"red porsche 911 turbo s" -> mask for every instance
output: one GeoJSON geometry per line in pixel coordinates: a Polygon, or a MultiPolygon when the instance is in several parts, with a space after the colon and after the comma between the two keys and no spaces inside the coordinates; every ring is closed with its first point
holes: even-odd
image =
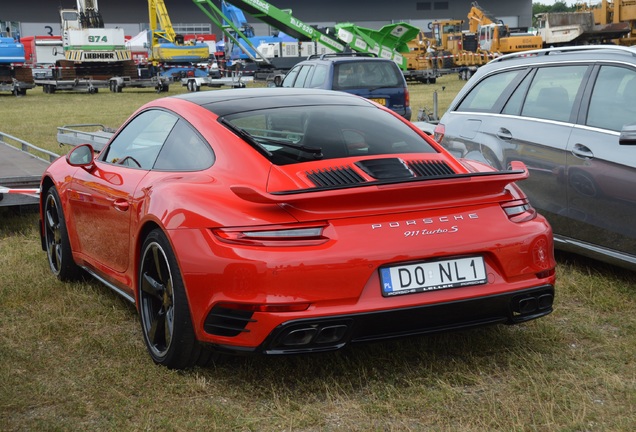
{"type": "Polygon", "coordinates": [[[154,362],[174,369],[206,364],[220,354],[290,354],[330,351],[352,343],[494,324],[516,324],[547,315],[553,310],[555,267],[551,226],[534,210],[516,183],[529,175],[523,164],[513,162],[508,171],[496,171],[480,162],[455,159],[436,142],[395,113],[371,101],[346,93],[306,89],[265,88],[210,91],[158,99],[143,106],[128,119],[98,154],[90,144],[79,145],[49,166],[41,181],[41,240],[53,273],[61,280],[71,280],[88,273],[132,302],[138,309],[144,341],[154,362]]]}

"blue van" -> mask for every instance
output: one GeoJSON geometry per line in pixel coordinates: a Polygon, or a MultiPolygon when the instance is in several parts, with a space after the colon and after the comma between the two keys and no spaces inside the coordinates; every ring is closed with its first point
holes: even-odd
{"type": "Polygon", "coordinates": [[[400,69],[393,60],[374,57],[363,56],[355,53],[347,54],[325,54],[312,56],[294,66],[285,76],[279,86],[288,87],[315,88],[342,91],[367,98],[383,105],[410,120],[412,113],[406,81],[400,69]]]}

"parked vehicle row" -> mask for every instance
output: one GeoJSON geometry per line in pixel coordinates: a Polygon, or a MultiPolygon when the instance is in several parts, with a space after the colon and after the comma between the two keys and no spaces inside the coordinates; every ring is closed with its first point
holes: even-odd
{"type": "Polygon", "coordinates": [[[555,276],[554,246],[636,269],[636,235],[630,220],[635,211],[636,124],[636,49],[600,46],[545,50],[501,57],[480,69],[461,91],[435,129],[435,140],[388,103],[348,90],[365,88],[375,67],[389,73],[391,61],[355,56],[311,59],[289,72],[282,87],[195,93],[158,99],[138,109],[100,151],[84,143],[50,165],[41,181],[42,242],[53,275],[68,281],[88,272],[137,306],[146,347],[154,362],[174,369],[205,364],[222,353],[296,354],[336,350],[353,343],[499,323],[516,324],[548,315],[553,309],[555,276]],[[306,88],[318,83],[340,91],[306,88]],[[368,68],[365,73],[355,72],[356,65],[368,68]]]}

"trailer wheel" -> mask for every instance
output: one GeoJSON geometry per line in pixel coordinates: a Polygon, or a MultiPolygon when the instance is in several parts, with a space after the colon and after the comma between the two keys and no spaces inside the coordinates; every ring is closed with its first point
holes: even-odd
{"type": "Polygon", "coordinates": [[[467,81],[471,78],[472,74],[472,72],[471,70],[466,68],[460,72],[460,79],[466,81],[467,81]]]}
{"type": "MultiPolygon", "coordinates": [[[[116,93],[121,93],[123,87],[119,85],[118,85],[117,81],[113,80],[109,82],[109,88],[111,92],[116,93]]],[[[95,88],[95,89],[97,93],[97,88],[95,88]]]]}
{"type": "MultiPolygon", "coordinates": [[[[158,82],[155,88],[156,88],[157,93],[169,92],[169,85],[163,82],[158,82]]],[[[189,91],[189,86],[188,89],[189,91]]]]}

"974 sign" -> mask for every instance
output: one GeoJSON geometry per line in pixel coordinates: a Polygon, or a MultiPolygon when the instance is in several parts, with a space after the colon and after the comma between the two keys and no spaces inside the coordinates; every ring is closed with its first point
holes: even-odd
{"type": "Polygon", "coordinates": [[[108,41],[108,39],[106,35],[101,36],[99,35],[89,35],[88,38],[88,42],[91,43],[107,43],[108,41]]]}

